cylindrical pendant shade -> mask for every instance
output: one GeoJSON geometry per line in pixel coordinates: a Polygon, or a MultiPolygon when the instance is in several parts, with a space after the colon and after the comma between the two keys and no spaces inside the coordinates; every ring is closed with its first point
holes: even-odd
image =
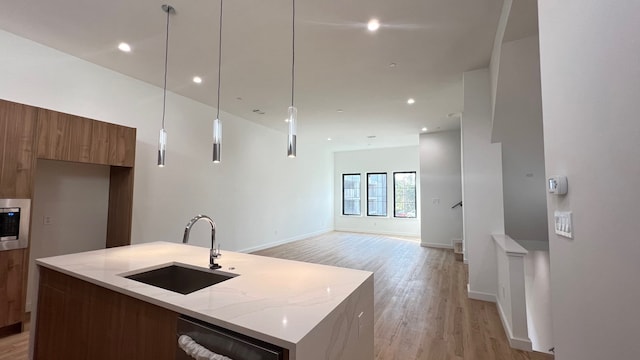
{"type": "Polygon", "coordinates": [[[167,133],[166,131],[163,127],[160,131],[159,137],[158,150],[158,163],[157,163],[159,167],[164,167],[165,165],[166,146],[167,144],[167,133]]]}
{"type": "Polygon", "coordinates": [[[288,157],[292,158],[296,158],[296,139],[297,135],[296,133],[297,113],[297,109],[293,106],[288,107],[288,123],[289,127],[288,140],[288,147],[287,151],[288,157]]]}
{"type": "Polygon", "coordinates": [[[221,163],[221,149],[222,131],[222,127],[220,119],[215,119],[213,123],[213,163],[221,163]]]}

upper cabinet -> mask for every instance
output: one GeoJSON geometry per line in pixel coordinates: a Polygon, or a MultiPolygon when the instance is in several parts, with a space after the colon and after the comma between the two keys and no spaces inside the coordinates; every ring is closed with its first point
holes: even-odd
{"type": "Polygon", "coordinates": [[[38,128],[37,157],[45,159],[130,167],[134,166],[136,129],[116,125],[44,109],[38,109],[38,128]]]}
{"type": "Polygon", "coordinates": [[[36,122],[38,109],[30,106],[0,100],[0,198],[31,198],[32,186],[32,174],[34,160],[34,147],[36,132],[36,122]]]}

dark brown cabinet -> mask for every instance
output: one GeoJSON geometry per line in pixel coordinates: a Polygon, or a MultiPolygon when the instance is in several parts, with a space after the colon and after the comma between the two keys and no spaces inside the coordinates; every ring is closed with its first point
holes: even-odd
{"type": "Polygon", "coordinates": [[[107,165],[133,167],[136,148],[130,144],[135,144],[135,129],[97,121],[44,109],[38,109],[38,131],[37,158],[107,165]]]}
{"type": "Polygon", "coordinates": [[[0,100],[0,198],[32,198],[32,176],[34,164],[34,143],[36,131],[37,108],[15,103],[0,100]]]}
{"type": "Polygon", "coordinates": [[[40,282],[38,298],[38,319],[35,334],[34,359],[61,360],[87,359],[106,360],[118,359],[161,360],[169,360],[174,358],[177,344],[177,313],[54,271],[46,268],[40,268],[40,282]]]}
{"type": "Polygon", "coordinates": [[[24,249],[17,249],[19,250],[0,251],[0,324],[8,325],[20,323],[22,320],[23,311],[22,302],[22,290],[23,292],[22,282],[23,270],[27,270],[24,264],[24,249]]]}

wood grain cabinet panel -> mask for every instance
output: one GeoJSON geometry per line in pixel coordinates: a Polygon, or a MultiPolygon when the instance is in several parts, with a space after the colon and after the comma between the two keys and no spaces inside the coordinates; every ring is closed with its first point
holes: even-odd
{"type": "Polygon", "coordinates": [[[38,314],[35,337],[34,359],[60,359],[71,360],[78,359],[111,360],[115,359],[160,360],[174,360],[177,338],[177,313],[45,268],[40,268],[40,283],[38,299],[38,314]]]}
{"type": "Polygon", "coordinates": [[[37,109],[29,106],[0,100],[0,198],[31,198],[32,186],[32,171],[35,159],[33,146],[36,130],[37,109]]]}
{"type": "Polygon", "coordinates": [[[27,268],[23,266],[23,259],[24,249],[17,249],[19,250],[0,251],[0,327],[3,327],[19,323],[23,321],[22,303],[22,285],[23,277],[22,279],[23,270],[27,268]]]}
{"type": "Polygon", "coordinates": [[[63,160],[68,161],[70,156],[69,152],[70,138],[71,132],[69,118],[71,117],[60,113],[43,109],[38,109],[38,126],[37,149],[37,157],[44,159],[63,160]]]}
{"type": "Polygon", "coordinates": [[[86,163],[133,167],[135,154],[136,129],[107,123],[44,109],[38,109],[38,130],[37,153],[38,158],[86,163]]]}

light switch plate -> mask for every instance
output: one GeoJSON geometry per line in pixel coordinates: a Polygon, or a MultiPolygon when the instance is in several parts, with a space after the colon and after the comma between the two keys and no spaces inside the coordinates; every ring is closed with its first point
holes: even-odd
{"type": "Polygon", "coordinates": [[[555,233],[561,236],[573,239],[572,211],[554,211],[555,229],[555,233]]]}

